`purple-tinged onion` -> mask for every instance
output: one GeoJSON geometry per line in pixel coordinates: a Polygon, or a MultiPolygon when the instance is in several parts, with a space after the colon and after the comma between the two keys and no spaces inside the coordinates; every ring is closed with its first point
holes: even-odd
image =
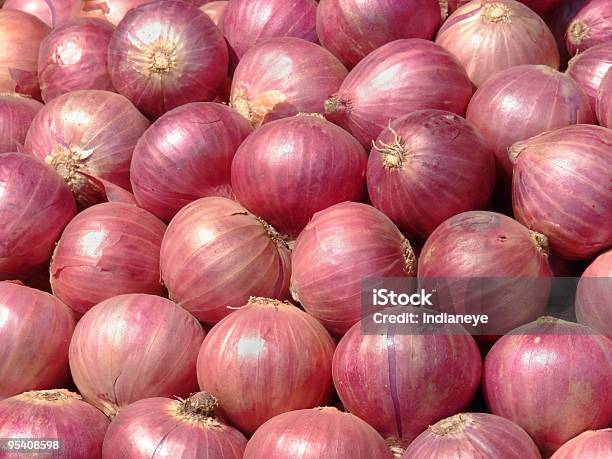
{"type": "Polygon", "coordinates": [[[612,66],[612,40],[592,47],[583,52],[578,54],[570,60],[566,73],[574,79],[588,97],[592,108],[595,112],[598,92],[604,77],[608,71],[612,66]]]}
{"type": "Polygon", "coordinates": [[[590,430],[582,433],[567,442],[553,454],[550,459],[607,459],[612,458],[612,428],[597,430],[590,430]]]}
{"type": "Polygon", "coordinates": [[[603,79],[599,88],[596,105],[597,113],[600,125],[612,129],[612,66],[603,79]]]}
{"type": "Polygon", "coordinates": [[[40,102],[29,97],[16,93],[0,93],[0,153],[15,152],[20,152],[24,150],[23,145],[25,141],[26,135],[33,119],[43,106],[40,102]]]}
{"type": "Polygon", "coordinates": [[[610,304],[610,296],[612,292],[612,250],[600,255],[592,262],[582,275],[577,288],[576,297],[576,315],[578,322],[587,325],[598,332],[608,336],[612,338],[612,308],[610,304]]]}
{"type": "Polygon", "coordinates": [[[34,16],[41,20],[47,25],[52,28],[58,27],[66,22],[79,16],[81,7],[81,0],[6,0],[1,8],[8,9],[20,10],[34,16]]]}
{"type": "Polygon", "coordinates": [[[566,33],[566,43],[569,54],[574,55],[596,45],[612,40],[612,0],[589,0],[577,13],[568,27],[566,33]]]}

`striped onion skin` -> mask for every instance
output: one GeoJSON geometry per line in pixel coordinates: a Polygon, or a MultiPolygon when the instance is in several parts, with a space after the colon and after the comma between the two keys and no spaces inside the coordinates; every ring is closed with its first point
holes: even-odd
{"type": "Polygon", "coordinates": [[[569,61],[568,68],[566,73],[575,80],[588,97],[593,110],[596,110],[596,104],[598,92],[604,78],[612,66],[612,40],[595,46],[575,56],[569,61]]]}
{"type": "Polygon", "coordinates": [[[554,453],[551,459],[590,459],[594,458],[603,459],[608,459],[612,458],[612,428],[597,430],[591,430],[584,432],[570,440],[566,443],[554,453]]]}
{"type": "Polygon", "coordinates": [[[567,29],[565,35],[567,49],[572,56],[599,44],[612,40],[612,0],[590,0],[577,12],[567,29]]]}
{"type": "Polygon", "coordinates": [[[609,299],[611,285],[612,271],[612,250],[609,250],[596,258],[587,268],[582,275],[577,287],[575,305],[576,315],[578,322],[588,326],[600,333],[612,337],[612,310],[609,299]]]}
{"type": "Polygon", "coordinates": [[[598,96],[596,105],[597,113],[600,125],[612,129],[612,67],[611,67],[602,81],[598,92],[598,96]]]}
{"type": "Polygon", "coordinates": [[[40,102],[27,96],[16,93],[0,93],[0,153],[15,152],[22,151],[27,132],[33,119],[43,106],[40,102]]]}

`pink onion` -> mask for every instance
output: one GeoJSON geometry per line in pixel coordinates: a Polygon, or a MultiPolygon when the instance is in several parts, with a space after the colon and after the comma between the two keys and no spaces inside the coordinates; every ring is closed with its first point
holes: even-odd
{"type": "Polygon", "coordinates": [[[55,244],[64,228],[76,213],[76,206],[68,188],[50,167],[29,156],[16,153],[0,154],[0,241],[0,280],[26,277],[43,268],[51,257],[55,244]]]}
{"type": "Polygon", "coordinates": [[[115,416],[120,409],[137,400],[152,397],[186,396],[197,388],[196,371],[197,354],[205,333],[194,317],[170,301],[157,296],[141,294],[129,294],[111,298],[90,309],[77,324],[70,346],[69,355],[70,368],[76,386],[87,401],[100,409],[109,416],[115,416]]]}
{"type": "Polygon", "coordinates": [[[483,376],[483,386],[486,402],[492,413],[507,418],[524,428],[536,442],[543,453],[549,455],[567,441],[585,430],[603,428],[612,423],[612,393],[610,389],[610,362],[612,358],[612,343],[606,337],[594,335],[591,329],[585,326],[549,317],[545,317],[516,329],[496,342],[486,357],[483,376]]]}
{"type": "Polygon", "coordinates": [[[38,69],[41,89],[43,99],[47,102],[60,95],[79,89],[96,89],[114,91],[107,68],[107,50],[114,27],[106,21],[92,18],[81,18],[67,22],[63,26],[56,28],[43,40],[39,53],[38,69]]]}
{"type": "Polygon", "coordinates": [[[563,258],[572,259],[587,259],[612,246],[612,197],[610,193],[610,183],[612,179],[612,131],[597,126],[577,125],[552,131],[515,144],[511,147],[510,155],[514,162],[513,205],[516,218],[530,229],[543,233],[547,236],[553,251],[563,258]]]}
{"type": "Polygon", "coordinates": [[[566,45],[565,34],[569,25],[578,12],[589,0],[563,0],[556,8],[544,17],[554,36],[557,43],[561,58],[561,64],[560,68],[565,68],[570,57],[566,45]]]}
{"type": "Polygon", "coordinates": [[[293,250],[291,288],[294,299],[302,303],[305,310],[316,318],[335,335],[340,336],[361,319],[361,284],[363,279],[395,277],[407,278],[415,274],[416,260],[410,244],[388,217],[371,206],[352,202],[343,202],[317,213],[298,237],[293,250]]]}
{"type": "Polygon", "coordinates": [[[147,116],[157,118],[167,111],[189,102],[213,101],[227,73],[228,65],[228,50],[222,35],[211,19],[197,7],[186,2],[173,0],[164,0],[145,4],[128,12],[113,34],[109,47],[108,64],[113,86],[135,104],[147,116]]]}
{"type": "MultiPolygon", "coordinates": [[[[565,0],[518,0],[540,15],[547,13],[559,6],[562,5],[565,0]]],[[[448,14],[453,13],[458,8],[468,3],[471,0],[440,0],[443,13],[446,9],[448,14]]],[[[443,14],[443,19],[447,16],[443,14]]]]}
{"type": "Polygon", "coordinates": [[[260,128],[240,146],[232,164],[232,184],[237,198],[245,207],[271,224],[280,232],[292,238],[296,238],[315,213],[342,201],[362,201],[366,194],[366,175],[367,155],[360,143],[344,130],[326,120],[320,115],[302,115],[275,121],[260,128]]]}
{"type": "Polygon", "coordinates": [[[288,295],[291,266],[289,249],[270,225],[251,214],[237,202],[221,197],[210,197],[197,200],[182,209],[170,223],[161,247],[161,273],[171,299],[192,313],[202,322],[215,323],[232,312],[232,308],[243,306],[251,296],[265,295],[272,298],[285,299],[288,295]]]}
{"type": "Polygon", "coordinates": [[[79,16],[81,5],[79,0],[6,0],[2,8],[20,10],[36,17],[52,28],[58,27],[66,22],[79,16]]]}
{"type": "Polygon", "coordinates": [[[128,406],[113,420],[104,439],[103,452],[104,457],[149,458],[156,457],[185,458],[190,457],[234,459],[242,459],[247,440],[240,432],[216,417],[214,413],[218,403],[214,397],[205,393],[197,393],[184,400],[178,400],[158,397],[140,400],[128,406]]]}
{"type": "Polygon", "coordinates": [[[0,93],[0,153],[23,151],[23,146],[27,132],[34,117],[43,106],[40,102],[17,93],[0,93]]]}
{"type": "Polygon", "coordinates": [[[26,392],[4,400],[0,402],[0,435],[3,439],[3,447],[9,446],[10,439],[19,443],[37,440],[43,442],[40,453],[32,453],[32,449],[23,452],[14,450],[10,452],[3,448],[3,456],[20,459],[37,455],[50,457],[102,459],[102,444],[109,421],[101,412],[82,400],[79,395],[64,389],[26,392]]]}
{"type": "Polygon", "coordinates": [[[165,114],[152,125],[140,139],[135,149],[131,166],[131,182],[138,204],[153,213],[163,220],[168,222],[184,206],[201,197],[210,196],[234,197],[231,185],[231,165],[237,148],[252,130],[248,121],[227,106],[216,103],[192,103],[177,108],[165,114]]]}
{"type": "Polygon", "coordinates": [[[462,413],[444,419],[430,426],[412,442],[406,451],[402,459],[455,459],[459,457],[471,458],[542,459],[537,446],[523,429],[505,418],[485,413],[462,413]]]}
{"type": "Polygon", "coordinates": [[[575,56],[569,63],[567,74],[572,77],[588,96],[592,109],[595,110],[598,91],[602,81],[607,72],[612,66],[612,41],[597,45],[575,56]]]}
{"type": "Polygon", "coordinates": [[[137,141],[150,124],[147,120],[124,96],[110,92],[98,90],[79,90],[65,94],[54,99],[41,110],[33,121],[25,141],[25,150],[44,160],[55,168],[72,190],[79,204],[83,207],[105,201],[107,196],[102,181],[106,181],[130,191],[129,170],[132,153],[137,141]]]}
{"type": "Polygon", "coordinates": [[[286,37],[271,39],[252,48],[241,60],[235,71],[231,91],[231,105],[256,127],[267,121],[295,115],[300,112],[311,113],[323,113],[325,99],[338,90],[347,73],[343,65],[328,51],[315,44],[296,38],[286,37]]]}
{"type": "Polygon", "coordinates": [[[82,0],[82,16],[98,18],[103,19],[109,22],[113,25],[117,26],[127,13],[131,10],[141,5],[149,3],[152,0],[82,0]]]}
{"type": "Polygon", "coordinates": [[[297,410],[281,414],[273,418],[260,427],[249,441],[244,455],[244,459],[284,459],[288,458],[311,459],[319,458],[332,459],[391,459],[392,455],[383,438],[364,421],[355,416],[331,407],[321,407],[312,409],[297,410]]]}
{"type": "MultiPolygon", "coordinates": [[[[478,389],[481,372],[481,356],[474,340],[460,325],[446,325],[442,327],[429,325],[377,325],[370,335],[362,332],[362,324],[355,324],[341,340],[334,355],[333,364],[333,380],[340,399],[348,411],[364,420],[384,436],[398,437],[410,442],[431,424],[468,406],[478,389]]],[[[401,311],[422,316],[426,308],[402,307],[401,311]]]]}
{"type": "Polygon", "coordinates": [[[0,400],[28,390],[53,388],[63,384],[68,377],[68,347],[75,325],[75,320],[70,309],[50,294],[11,282],[0,282],[0,400]]]}
{"type": "Polygon", "coordinates": [[[612,129],[612,66],[602,81],[600,86],[596,105],[598,118],[601,125],[612,129]]]}
{"type": "Polygon", "coordinates": [[[0,50],[0,92],[15,92],[25,94],[40,99],[40,89],[37,74],[38,51],[41,42],[51,29],[43,22],[30,14],[17,10],[1,8],[0,13],[0,42],[5,43],[0,50]]]}
{"type": "Polygon", "coordinates": [[[487,79],[503,70],[519,65],[532,64],[544,64],[557,69],[559,65],[559,53],[554,37],[542,19],[535,13],[523,4],[513,0],[476,0],[456,10],[443,25],[438,34],[436,42],[454,55],[464,67],[474,85],[478,87],[484,83],[487,79]]]}
{"type": "Polygon", "coordinates": [[[579,322],[589,326],[600,333],[612,337],[612,309],[610,306],[610,299],[612,271],[612,250],[598,256],[589,266],[584,272],[579,282],[576,294],[576,315],[579,322]]]}
{"type": "Polygon", "coordinates": [[[440,7],[436,0],[321,0],[317,12],[317,32],[322,44],[350,69],[369,54],[387,43],[400,39],[415,38],[432,39],[440,23],[440,7]]]}
{"type": "Polygon", "coordinates": [[[324,328],[312,317],[291,304],[264,298],[251,298],[246,306],[235,311],[212,328],[202,344],[197,363],[198,382],[201,389],[211,393],[218,399],[229,421],[244,432],[252,433],[262,424],[277,415],[289,411],[319,406],[330,401],[333,390],[331,367],[335,345],[333,340],[324,328]]]}
{"type": "Polygon", "coordinates": [[[568,51],[572,55],[585,50],[593,46],[612,40],[612,0],[589,0],[578,12],[570,23],[566,32],[566,43],[568,51]]]}
{"type": "Polygon", "coordinates": [[[593,431],[587,431],[570,440],[555,452],[550,459],[590,459],[595,458],[606,459],[612,457],[612,428],[593,431]]]}
{"type": "Polygon", "coordinates": [[[350,132],[367,148],[371,148],[371,142],[376,139],[391,120],[420,109],[442,109],[462,115],[472,95],[472,88],[466,73],[452,56],[438,45],[422,39],[404,39],[388,43],[370,54],[351,71],[336,94],[325,102],[326,116],[332,121],[350,132]]]}
{"type": "Polygon", "coordinates": [[[224,12],[228,5],[229,1],[225,0],[216,1],[207,2],[199,8],[210,17],[217,26],[219,26],[222,20],[224,12]]]}
{"type": "Polygon", "coordinates": [[[394,120],[381,134],[376,141],[369,157],[367,178],[369,195],[374,206],[390,217],[399,228],[410,236],[424,239],[441,223],[448,218],[461,212],[482,208],[487,205],[495,182],[495,166],[493,154],[480,134],[462,118],[452,113],[438,110],[421,110],[394,120]]]}

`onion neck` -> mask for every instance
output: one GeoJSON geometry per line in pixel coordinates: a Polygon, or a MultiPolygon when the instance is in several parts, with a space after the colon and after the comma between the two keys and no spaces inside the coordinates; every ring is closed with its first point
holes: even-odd
{"type": "Polygon", "coordinates": [[[484,21],[491,23],[507,23],[511,21],[512,13],[511,9],[507,5],[500,3],[493,2],[483,5],[482,15],[481,16],[484,21]]]}
{"type": "Polygon", "coordinates": [[[404,453],[410,442],[403,439],[398,438],[394,437],[390,437],[385,440],[385,442],[390,449],[394,459],[400,459],[403,457],[404,453]]]}
{"type": "Polygon", "coordinates": [[[42,390],[26,392],[18,396],[29,401],[41,403],[67,402],[77,400],[82,400],[82,396],[64,389],[55,389],[51,390],[42,390]]]}
{"type": "Polygon", "coordinates": [[[580,20],[575,20],[571,25],[568,31],[568,36],[569,40],[573,45],[578,46],[588,37],[590,33],[590,29],[587,24],[580,20]]]}
{"type": "Polygon", "coordinates": [[[544,234],[529,230],[531,240],[533,241],[538,251],[547,257],[549,254],[549,245],[548,238],[544,234]]]}
{"type": "Polygon", "coordinates": [[[17,99],[26,99],[33,100],[32,96],[27,94],[23,94],[14,92],[0,92],[0,97],[11,97],[17,99]]]}
{"type": "Polygon", "coordinates": [[[81,182],[81,176],[79,175],[82,165],[83,154],[76,150],[55,145],[52,153],[45,158],[45,162],[51,165],[62,178],[72,191],[75,191],[79,186],[81,182]]]}
{"type": "Polygon", "coordinates": [[[461,433],[467,428],[474,424],[474,419],[469,413],[461,413],[441,420],[429,428],[432,433],[438,436],[445,436],[445,435],[461,433]]]}
{"type": "Polygon", "coordinates": [[[408,152],[406,146],[406,141],[389,125],[387,129],[393,134],[394,138],[391,143],[386,143],[381,140],[375,141],[372,142],[373,148],[380,153],[384,168],[390,170],[397,169],[401,169],[405,163],[408,156],[408,152]]]}
{"type": "Polygon", "coordinates": [[[192,394],[185,400],[179,399],[177,414],[184,420],[190,422],[204,423],[210,426],[221,426],[215,415],[215,411],[219,405],[218,400],[212,395],[206,392],[199,392],[192,394]]]}
{"type": "Polygon", "coordinates": [[[346,97],[336,94],[328,99],[324,102],[324,106],[325,114],[328,115],[335,116],[344,115],[350,112],[350,103],[346,97]]]}
{"type": "Polygon", "coordinates": [[[405,270],[408,275],[412,276],[416,274],[416,257],[410,243],[406,238],[402,236],[401,243],[405,266],[405,270]]]}
{"type": "Polygon", "coordinates": [[[268,236],[275,244],[279,249],[284,248],[289,250],[289,247],[278,231],[271,225],[264,220],[259,217],[255,217],[264,228],[268,236]]]}
{"type": "Polygon", "coordinates": [[[294,305],[287,301],[282,301],[274,299],[262,297],[251,297],[248,302],[246,306],[270,307],[275,309],[279,309],[289,307],[294,308],[294,305]]]}
{"type": "Polygon", "coordinates": [[[176,67],[176,56],[175,47],[167,45],[156,45],[149,55],[149,70],[151,75],[156,74],[167,74],[176,67]]]}
{"type": "Polygon", "coordinates": [[[449,13],[448,0],[439,0],[440,9],[441,11],[441,15],[442,19],[446,19],[448,17],[449,13]]]}

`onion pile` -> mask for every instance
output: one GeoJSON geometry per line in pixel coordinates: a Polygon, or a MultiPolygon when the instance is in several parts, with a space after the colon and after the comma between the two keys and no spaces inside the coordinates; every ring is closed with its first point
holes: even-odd
{"type": "Polygon", "coordinates": [[[578,459],[607,458],[612,457],[612,428],[584,432],[566,443],[554,453],[551,459],[578,459]]]}
{"type": "Polygon", "coordinates": [[[40,102],[17,93],[0,93],[0,153],[14,152],[23,151],[23,146],[27,132],[33,119],[43,106],[40,102]]]}
{"type": "Polygon", "coordinates": [[[602,81],[600,86],[596,105],[597,109],[597,114],[600,124],[601,125],[612,129],[612,66],[602,81]]]}
{"type": "Polygon", "coordinates": [[[79,0],[6,0],[1,8],[19,10],[30,14],[41,20],[47,25],[52,28],[58,27],[66,22],[79,16],[81,5],[79,0]]]}
{"type": "Polygon", "coordinates": [[[150,2],[150,0],[82,0],[82,16],[104,19],[113,25],[117,26],[120,22],[129,11],[139,6],[150,2]]]}
{"type": "Polygon", "coordinates": [[[228,5],[229,1],[225,0],[219,0],[206,3],[199,8],[210,17],[217,26],[220,26],[224,12],[228,5]]]}
{"type": "Polygon", "coordinates": [[[612,41],[591,47],[584,52],[580,53],[570,60],[567,71],[567,74],[573,78],[588,96],[592,109],[595,110],[598,91],[604,77],[610,68],[612,68],[612,41]]]}
{"type": "Polygon", "coordinates": [[[612,250],[602,254],[595,259],[583,273],[578,285],[576,295],[576,315],[579,322],[589,326],[598,332],[608,336],[612,337],[612,309],[609,301],[610,297],[612,272],[612,250]]]}
{"type": "Polygon", "coordinates": [[[440,46],[422,39],[404,39],[388,43],[370,54],[357,65],[343,82],[338,92],[324,103],[327,118],[350,132],[367,148],[371,148],[371,144],[388,124],[390,120],[420,109],[440,109],[460,114],[464,113],[472,93],[471,84],[464,70],[454,58],[440,46]]]}
{"type": "Polygon", "coordinates": [[[127,405],[141,399],[152,397],[186,396],[197,388],[196,371],[197,354],[205,333],[195,318],[169,300],[156,296],[140,294],[131,294],[114,297],[97,305],[86,313],[77,324],[69,349],[69,360],[72,376],[77,387],[85,399],[111,417],[127,405]]]}
{"type": "Polygon", "coordinates": [[[560,53],[561,63],[560,68],[565,68],[571,56],[569,54],[566,44],[566,32],[569,25],[578,12],[589,0],[563,0],[552,12],[545,17],[546,22],[554,36],[560,53]]]}
{"type": "Polygon", "coordinates": [[[570,23],[566,32],[566,43],[568,51],[572,55],[576,54],[596,45],[612,40],[612,0],[589,0],[578,12],[570,23]]]}
{"type": "Polygon", "coordinates": [[[301,115],[272,122],[263,126],[241,144],[232,163],[232,186],[240,203],[275,227],[279,232],[292,238],[296,238],[315,213],[338,203],[346,201],[362,201],[366,194],[366,167],[368,159],[366,152],[357,140],[341,128],[327,121],[320,115],[301,115]]]}
{"type": "Polygon", "coordinates": [[[218,400],[229,421],[244,432],[252,433],[262,424],[277,415],[289,411],[319,406],[330,401],[333,390],[331,375],[331,367],[335,344],[325,329],[312,317],[291,304],[264,298],[251,298],[247,305],[234,312],[212,328],[203,342],[198,358],[197,367],[198,380],[200,388],[214,395],[218,400]]]}

